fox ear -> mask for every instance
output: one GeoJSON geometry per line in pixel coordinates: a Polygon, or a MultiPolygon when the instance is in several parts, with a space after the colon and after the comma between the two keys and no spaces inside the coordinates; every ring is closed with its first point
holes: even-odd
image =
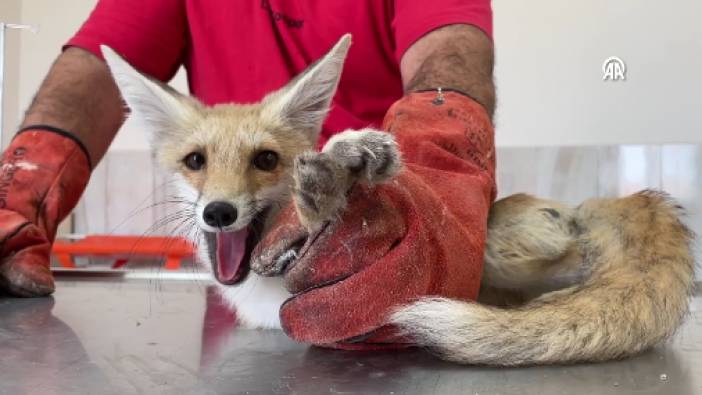
{"type": "Polygon", "coordinates": [[[174,134],[184,131],[185,127],[196,114],[196,108],[199,103],[177,92],[169,86],[142,74],[134,68],[111,48],[101,44],[102,54],[124,99],[131,111],[146,127],[149,131],[152,144],[162,138],[175,137],[174,134]]]}
{"type": "Polygon", "coordinates": [[[324,120],[328,112],[342,73],[343,65],[351,43],[351,35],[346,33],[325,56],[310,66],[302,73],[281,89],[265,97],[263,101],[264,109],[274,116],[282,117],[283,121],[299,130],[305,131],[311,140],[315,142],[321,129],[324,120]]]}

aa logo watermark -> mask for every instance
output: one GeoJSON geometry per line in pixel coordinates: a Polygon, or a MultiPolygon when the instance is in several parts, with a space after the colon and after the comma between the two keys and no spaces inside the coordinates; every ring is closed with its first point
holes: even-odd
{"type": "Polygon", "coordinates": [[[622,81],[626,80],[626,65],[623,60],[615,56],[613,56],[606,59],[602,65],[603,77],[603,81],[622,81]]]}

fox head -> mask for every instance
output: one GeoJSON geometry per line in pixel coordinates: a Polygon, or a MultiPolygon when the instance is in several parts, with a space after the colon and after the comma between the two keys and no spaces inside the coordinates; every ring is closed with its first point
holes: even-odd
{"type": "Polygon", "coordinates": [[[168,86],[137,71],[109,47],[102,46],[102,52],[125,102],[133,115],[142,122],[149,133],[151,144],[160,165],[181,179],[193,196],[193,210],[197,224],[204,232],[216,277],[223,283],[234,283],[242,279],[241,261],[247,260],[253,243],[249,234],[251,225],[264,222],[271,209],[286,201],[289,196],[294,158],[303,151],[314,149],[339,81],[344,61],[351,43],[351,35],[345,35],[327,54],[282,88],[265,96],[261,102],[253,104],[225,104],[206,106],[194,98],[180,94],[168,86]],[[218,260],[240,261],[233,269],[218,264],[218,260]]]}

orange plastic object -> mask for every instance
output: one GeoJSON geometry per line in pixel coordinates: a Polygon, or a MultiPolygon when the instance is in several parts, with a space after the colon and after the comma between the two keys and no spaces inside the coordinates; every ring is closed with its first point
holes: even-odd
{"type": "Polygon", "coordinates": [[[169,270],[179,270],[182,259],[191,257],[194,253],[194,246],[184,238],[170,237],[149,237],[102,235],[92,235],[76,241],[66,241],[58,240],[54,243],[52,251],[62,266],[66,268],[76,268],[72,258],[77,255],[90,256],[121,256],[111,267],[118,268],[125,265],[130,257],[165,257],[165,268],[169,270]]]}

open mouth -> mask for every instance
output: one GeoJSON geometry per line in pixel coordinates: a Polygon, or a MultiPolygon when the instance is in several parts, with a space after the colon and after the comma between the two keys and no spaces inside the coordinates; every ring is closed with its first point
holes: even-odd
{"type": "Polygon", "coordinates": [[[239,283],[246,278],[250,270],[250,261],[252,252],[261,239],[266,216],[268,210],[263,210],[254,218],[248,226],[240,230],[231,232],[205,232],[205,237],[207,245],[213,273],[217,281],[224,285],[234,285],[239,283]]]}

